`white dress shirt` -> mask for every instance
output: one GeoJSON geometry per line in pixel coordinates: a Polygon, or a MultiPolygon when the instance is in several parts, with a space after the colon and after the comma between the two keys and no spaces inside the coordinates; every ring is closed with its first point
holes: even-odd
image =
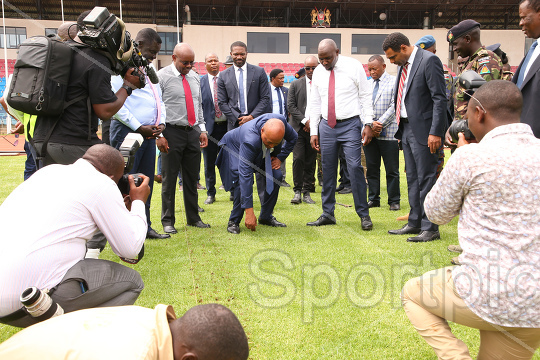
{"type": "Polygon", "coordinates": [[[401,97],[401,102],[400,117],[402,118],[406,118],[408,117],[405,105],[405,101],[404,100],[407,93],[408,87],[407,88],[409,77],[409,76],[418,48],[415,46],[413,46],[413,50],[410,57],[409,58],[408,62],[409,64],[407,68],[407,75],[404,81],[402,99],[401,97]]]}
{"type": "Polygon", "coordinates": [[[22,307],[19,296],[26,287],[35,286],[41,289],[51,288],[59,284],[68,270],[85,257],[87,241],[91,239],[98,229],[104,234],[115,254],[131,259],[136,259],[144,243],[147,231],[145,204],[139,200],[133,201],[130,213],[126,208],[121,194],[115,182],[84,159],[80,159],[71,165],[50,165],[37,172],[29,179],[17,187],[7,198],[0,207],[0,225],[2,232],[0,243],[3,258],[0,262],[0,316],[4,316],[22,307]]]}
{"type": "Polygon", "coordinates": [[[285,110],[285,96],[283,90],[280,88],[275,87],[274,85],[270,84],[271,88],[272,101],[272,105],[273,113],[284,115],[283,113],[285,110]],[[280,112],[279,98],[277,92],[277,91],[281,91],[281,101],[282,111],[280,112]]]}
{"type": "MultiPolygon", "coordinates": [[[[243,90],[244,96],[244,101],[246,112],[247,114],[247,63],[245,63],[241,68],[243,71],[243,83],[241,86],[243,87],[244,91],[243,90]]],[[[240,75],[239,69],[235,64],[234,67],[236,79],[236,80],[238,87],[240,90],[239,77],[239,73],[240,75]]],[[[238,105],[240,109],[240,100],[238,104],[238,105]]]]}
{"type": "Polygon", "coordinates": [[[311,92],[312,80],[305,76],[306,86],[306,102],[305,117],[301,122],[304,126],[310,118],[310,102],[311,92]]]}
{"type": "MultiPolygon", "coordinates": [[[[371,88],[366,76],[365,71],[361,63],[355,59],[339,55],[336,63],[334,67],[335,85],[335,108],[337,120],[345,119],[360,115],[360,116],[365,125],[373,122],[372,94],[371,88]]],[[[328,116],[328,92],[330,75],[330,71],[326,70],[321,63],[314,71],[312,78],[312,84],[310,104],[310,135],[318,135],[318,127],[321,115],[326,120],[328,116]]]]}

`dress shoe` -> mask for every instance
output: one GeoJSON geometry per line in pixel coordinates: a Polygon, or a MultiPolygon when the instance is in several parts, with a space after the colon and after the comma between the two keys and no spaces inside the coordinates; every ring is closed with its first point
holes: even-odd
{"type": "Polygon", "coordinates": [[[206,190],[206,187],[205,187],[198,182],[197,185],[197,190],[206,190]]]}
{"type": "Polygon", "coordinates": [[[215,196],[208,196],[206,200],[205,199],[204,204],[208,205],[214,203],[215,201],[215,196]]]}
{"type": "Polygon", "coordinates": [[[449,245],[448,247],[448,251],[458,253],[462,253],[463,251],[463,250],[460,245],[449,245]]]}
{"type": "Polygon", "coordinates": [[[315,204],[315,201],[310,197],[310,193],[308,192],[307,192],[303,194],[303,199],[302,199],[304,203],[309,204],[315,204]]]}
{"type": "Polygon", "coordinates": [[[292,204],[300,204],[302,201],[301,197],[301,193],[298,191],[296,192],[295,193],[293,199],[291,201],[292,204]]]}
{"type": "Polygon", "coordinates": [[[205,211],[202,207],[198,206],[198,212],[204,212],[205,211]]]}
{"type": "Polygon", "coordinates": [[[165,233],[171,234],[175,234],[177,233],[177,229],[173,226],[169,226],[171,225],[167,226],[164,226],[163,229],[165,233]]]}
{"type": "Polygon", "coordinates": [[[459,260],[459,257],[455,257],[451,259],[451,263],[454,265],[460,266],[461,265],[462,265],[459,260]]]}
{"type": "Polygon", "coordinates": [[[154,181],[158,183],[162,183],[162,175],[155,175],[154,180],[154,181]]]}
{"type": "Polygon", "coordinates": [[[282,187],[291,187],[290,184],[288,184],[284,179],[280,185],[282,187]]]}
{"type": "Polygon", "coordinates": [[[439,231],[428,231],[424,230],[418,236],[412,237],[410,237],[406,240],[409,242],[427,242],[432,241],[438,239],[440,239],[440,235],[439,231]]]}
{"type": "Polygon", "coordinates": [[[329,218],[321,215],[316,221],[310,222],[307,223],[307,226],[318,226],[331,225],[335,225],[336,223],[336,221],[329,218]]]}
{"type": "Polygon", "coordinates": [[[396,211],[400,210],[400,204],[398,203],[394,203],[390,204],[389,210],[392,211],[396,211]]]}
{"type": "Polygon", "coordinates": [[[397,221],[407,221],[409,217],[409,214],[405,214],[407,215],[401,216],[396,218],[397,221]]]}
{"type": "Polygon", "coordinates": [[[230,233],[235,234],[239,234],[240,232],[240,230],[239,225],[229,220],[227,230],[230,233]]]}
{"type": "Polygon", "coordinates": [[[368,205],[369,208],[380,207],[380,202],[378,201],[370,201],[369,200],[368,205]]]}
{"type": "MultiPolygon", "coordinates": [[[[336,189],[336,192],[342,191],[345,187],[344,186],[340,184],[336,189]]],[[[322,184],[320,181],[320,186],[322,186],[322,184]]]]}
{"type": "Polygon", "coordinates": [[[352,192],[352,188],[344,187],[346,188],[344,188],[337,193],[339,194],[351,194],[352,192]]]}
{"type": "Polygon", "coordinates": [[[361,224],[362,230],[372,230],[373,226],[373,224],[369,215],[368,216],[362,217],[361,218],[361,224]]]}
{"type": "Polygon", "coordinates": [[[149,228],[147,232],[146,238],[149,239],[161,239],[170,238],[170,235],[168,234],[161,234],[157,233],[154,229],[150,228],[149,228]]]}
{"type": "Polygon", "coordinates": [[[406,224],[401,229],[395,230],[389,230],[388,233],[394,235],[416,234],[420,234],[421,230],[420,228],[413,227],[406,224]]]}
{"type": "Polygon", "coordinates": [[[189,226],[200,228],[208,228],[212,227],[208,224],[203,223],[200,219],[199,221],[189,224],[191,223],[186,224],[189,226]]]}
{"type": "Polygon", "coordinates": [[[273,216],[269,219],[259,219],[259,224],[264,225],[275,227],[286,227],[286,224],[280,222],[273,216]]]}

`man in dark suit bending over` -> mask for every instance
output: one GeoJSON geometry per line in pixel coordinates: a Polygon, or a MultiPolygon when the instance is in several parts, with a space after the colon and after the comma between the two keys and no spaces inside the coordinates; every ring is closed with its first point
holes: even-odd
{"type": "Polygon", "coordinates": [[[432,241],[440,238],[438,227],[427,219],[424,209],[424,199],[435,183],[439,154],[445,129],[447,104],[442,64],[438,57],[433,54],[415,46],[411,46],[408,38],[402,34],[397,32],[389,35],[383,42],[383,49],[390,62],[399,66],[395,90],[396,118],[398,125],[398,130],[395,137],[402,141],[407,171],[408,194],[410,207],[410,212],[408,223],[398,230],[390,230],[389,233],[395,235],[413,234],[418,236],[409,237],[406,241],[415,242],[421,242],[432,241]]]}
{"type": "Polygon", "coordinates": [[[226,191],[232,190],[234,194],[234,201],[227,229],[231,233],[236,234],[240,232],[239,224],[242,219],[244,211],[246,215],[245,226],[255,232],[257,221],[253,208],[253,173],[259,172],[266,176],[265,191],[262,201],[259,219],[260,224],[276,227],[286,227],[272,215],[278,197],[280,184],[282,180],[281,163],[291,152],[297,140],[297,134],[281,114],[265,114],[226,134],[219,143],[221,149],[216,163],[220,171],[221,177],[226,191]],[[282,147],[282,139],[286,141],[285,146],[282,147]]]}

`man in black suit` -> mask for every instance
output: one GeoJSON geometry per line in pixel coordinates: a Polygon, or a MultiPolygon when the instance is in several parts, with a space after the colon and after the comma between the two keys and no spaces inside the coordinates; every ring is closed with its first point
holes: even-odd
{"type": "Polygon", "coordinates": [[[310,126],[309,109],[306,110],[311,90],[311,82],[314,69],[318,66],[318,61],[315,56],[311,55],[304,60],[304,67],[306,76],[294,81],[289,88],[289,94],[287,98],[287,104],[291,117],[289,122],[294,129],[298,134],[298,139],[293,151],[293,166],[294,196],[290,203],[299,204],[303,201],[308,204],[312,204],[316,203],[310,198],[310,191],[314,191],[314,185],[315,181],[314,177],[316,156],[317,152],[311,147],[310,140],[310,126]]]}
{"type": "MultiPolygon", "coordinates": [[[[271,71],[269,75],[270,81],[269,85],[271,97],[270,99],[271,111],[272,113],[276,113],[282,115],[287,119],[288,115],[287,103],[288,89],[283,86],[285,77],[283,70],[276,68],[271,71]]],[[[281,169],[283,176],[281,186],[290,187],[290,186],[286,181],[286,161],[281,162],[281,169]]],[[[257,179],[259,182],[261,181],[257,179]]]]}
{"type": "Polygon", "coordinates": [[[411,46],[408,38],[402,34],[397,32],[389,35],[383,42],[383,49],[390,62],[399,66],[395,90],[396,118],[399,127],[395,137],[402,141],[407,171],[407,178],[409,202],[411,208],[408,223],[398,230],[389,230],[390,234],[400,235],[407,234],[418,234],[418,236],[409,237],[406,241],[415,242],[422,242],[431,241],[441,238],[437,226],[428,220],[424,210],[424,201],[427,194],[435,183],[439,154],[445,129],[447,104],[442,63],[435,55],[416,46],[411,46]]]}
{"type": "Polygon", "coordinates": [[[205,64],[208,74],[201,77],[201,89],[203,116],[205,121],[206,129],[208,132],[208,146],[202,149],[204,159],[205,173],[205,177],[207,192],[207,199],[203,202],[206,204],[212,204],[215,200],[216,190],[215,186],[216,182],[215,161],[219,150],[218,143],[227,131],[227,119],[225,115],[219,108],[217,99],[219,71],[219,60],[217,55],[213,53],[208,53],[205,58],[205,64]]]}
{"type": "MultiPolygon", "coordinates": [[[[530,125],[536,138],[540,138],[540,122],[537,117],[540,112],[540,103],[537,98],[540,93],[540,53],[540,47],[537,46],[537,40],[535,40],[532,45],[527,54],[520,64],[512,80],[522,92],[523,100],[523,106],[521,116],[521,122],[530,125]]],[[[538,39],[540,36],[540,0],[522,0],[519,7],[520,25],[526,36],[533,39],[538,39]]]]}
{"type": "Polygon", "coordinates": [[[246,63],[247,55],[247,45],[239,40],[231,44],[230,51],[234,65],[221,73],[218,80],[218,105],[222,112],[226,115],[228,123],[228,130],[235,128],[263,114],[271,112],[271,99],[267,76],[263,68],[246,63]]]}

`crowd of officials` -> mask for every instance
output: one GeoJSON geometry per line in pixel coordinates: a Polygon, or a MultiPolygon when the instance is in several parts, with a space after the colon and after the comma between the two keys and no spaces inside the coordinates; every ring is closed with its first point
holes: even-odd
{"type": "MultiPolygon", "coordinates": [[[[284,72],[274,68],[268,76],[262,68],[248,63],[247,45],[239,40],[230,45],[230,67],[220,72],[218,55],[210,53],[204,57],[208,74],[201,77],[193,70],[195,54],[189,43],[178,43],[174,49],[171,64],[158,71],[159,84],[147,81],[144,87],[130,69],[123,78],[106,73],[107,59],[88,48],[74,55],[72,70],[81,75],[70,79],[67,101],[86,93],[89,100],[81,100],[68,107],[50,139],[43,168],[18,187],[0,207],[0,220],[14,213],[26,213],[24,218],[11,219],[2,239],[5,259],[0,265],[0,323],[24,327],[40,322],[20,304],[20,293],[30,285],[46,290],[51,298],[67,312],[89,308],[133,304],[144,287],[138,272],[113,262],[97,259],[107,240],[124,262],[137,263],[144,255],[144,238],[164,239],[176,233],[175,202],[178,177],[182,178],[185,214],[188,227],[209,228],[201,219],[197,187],[203,151],[207,192],[206,205],[216,202],[216,167],[233,203],[226,231],[238,235],[243,217],[246,228],[255,231],[257,226],[287,227],[273,213],[284,179],[285,162],[292,151],[294,205],[315,203],[310,194],[315,191],[315,172],[318,154],[322,173],[321,215],[307,226],[336,225],[335,213],[338,165],[341,159],[362,231],[374,228],[368,209],[381,206],[380,166],[385,165],[388,210],[400,210],[399,149],[403,149],[410,211],[402,228],[388,231],[390,235],[406,235],[409,242],[429,242],[440,238],[438,227],[459,214],[458,245],[448,248],[461,254],[453,260],[457,266],[434,270],[407,282],[402,293],[403,306],[414,327],[441,359],[471,359],[467,346],[452,334],[448,320],[481,330],[480,359],[529,359],[540,345],[540,197],[540,135],[534,98],[540,79],[540,48],[534,43],[513,76],[503,67],[509,62],[499,45],[488,47],[482,45],[480,23],[466,19],[448,30],[447,40],[460,58],[460,73],[473,70],[487,82],[473,94],[464,90],[437,56],[435,39],[427,34],[414,43],[398,31],[387,36],[381,46],[387,60],[398,67],[397,76],[388,75],[384,56],[374,55],[368,59],[369,80],[360,61],[342,55],[334,40],[321,40],[316,56],[310,54],[288,90],[284,85],[284,72]],[[130,131],[144,136],[131,173],[142,173],[142,184],[137,187],[129,176],[129,194],[121,194],[115,185],[123,175],[123,159],[117,149],[130,131]],[[156,164],[156,146],[161,154],[162,205],[161,218],[164,235],[151,228],[150,203],[156,164]],[[473,137],[453,139],[448,129],[453,121],[466,119],[473,137]],[[110,146],[101,144],[97,134],[98,118],[110,120],[110,146]],[[257,218],[254,212],[253,182],[262,208],[257,218]],[[444,165],[444,144],[452,148],[452,154],[444,165]],[[25,235],[16,233],[25,226],[25,235]]],[[[237,318],[225,307],[209,305],[193,308],[177,321],[171,307],[158,306],[155,311],[135,307],[88,310],[51,319],[25,330],[0,346],[0,355],[21,359],[32,352],[33,336],[63,329],[67,336],[97,337],[91,330],[104,319],[147,319],[129,328],[135,338],[152,339],[146,350],[135,347],[129,351],[149,353],[151,358],[218,359],[216,352],[228,353],[226,359],[247,359],[247,338],[237,318]]],[[[540,38],[540,0],[522,0],[519,10],[521,27],[529,38],[540,38]]],[[[155,31],[146,27],[135,36],[142,54],[151,62],[161,49],[161,39],[155,31]]],[[[52,120],[38,117],[33,135],[38,154],[52,120]]],[[[85,352],[72,343],[58,348],[55,341],[42,336],[42,345],[59,352],[85,352]]],[[[3,101],[9,112],[25,122],[24,116],[3,101]]],[[[125,336],[118,340],[121,349],[133,343],[125,336]]],[[[125,331],[109,320],[111,334],[125,331]]]]}

